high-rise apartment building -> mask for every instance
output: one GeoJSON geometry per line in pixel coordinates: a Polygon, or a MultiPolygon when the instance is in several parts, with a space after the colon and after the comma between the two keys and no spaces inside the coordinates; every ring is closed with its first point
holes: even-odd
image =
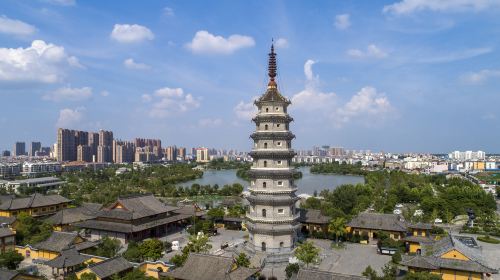
{"type": "Polygon", "coordinates": [[[97,161],[97,148],[99,145],[99,133],[93,132],[89,132],[88,137],[88,144],[91,148],[91,152],[93,160],[91,161],[97,161]]]}
{"type": "Polygon", "coordinates": [[[178,157],[181,161],[185,161],[186,159],[187,154],[186,153],[186,149],[185,147],[182,147],[178,148],[178,157]]]}
{"type": "Polygon", "coordinates": [[[90,162],[92,162],[92,158],[93,158],[92,154],[92,150],[90,146],[86,145],[80,145],[78,146],[77,147],[77,161],[90,162]]]}
{"type": "Polygon", "coordinates": [[[16,156],[21,156],[26,155],[26,147],[25,142],[16,142],[14,145],[13,151],[13,155],[16,156]]]}
{"type": "Polygon", "coordinates": [[[197,148],[196,151],[196,162],[204,163],[209,162],[209,152],[208,154],[209,149],[207,148],[203,148],[203,147],[201,148],[197,148]]]}
{"type": "Polygon", "coordinates": [[[254,141],[253,148],[250,154],[253,159],[253,164],[248,173],[250,178],[250,194],[247,198],[250,203],[250,210],[247,214],[247,227],[249,231],[248,249],[273,255],[272,260],[287,261],[291,255],[297,238],[297,231],[300,226],[298,222],[299,215],[294,203],[299,199],[295,193],[298,189],[294,183],[294,168],[290,165],[295,153],[290,145],[295,136],[289,131],[289,124],[293,120],[286,111],[291,102],[280,93],[275,80],[277,68],[274,47],[272,47],[269,56],[269,82],[266,92],[254,102],[258,108],[258,113],[253,119],[256,125],[256,131],[250,136],[254,141]]]}
{"type": "Polygon", "coordinates": [[[75,139],[75,132],[74,130],[59,128],[57,138],[57,160],[61,162],[68,161],[75,161],[77,158],[77,147],[75,139]]]}
{"type": "Polygon", "coordinates": [[[113,143],[113,132],[111,131],[100,130],[99,133],[99,145],[97,149],[97,162],[102,163],[109,162],[113,162],[113,151],[112,147],[113,143]]]}
{"type": "Polygon", "coordinates": [[[30,157],[35,156],[36,156],[36,153],[41,151],[41,142],[31,142],[28,154],[30,157]]]}
{"type": "Polygon", "coordinates": [[[117,140],[113,140],[113,162],[116,163],[130,163],[134,161],[135,153],[135,147],[134,143],[126,141],[117,140]]]}
{"type": "Polygon", "coordinates": [[[165,160],[169,162],[172,162],[177,161],[178,151],[177,147],[175,146],[170,146],[166,148],[165,149],[165,160]]]}

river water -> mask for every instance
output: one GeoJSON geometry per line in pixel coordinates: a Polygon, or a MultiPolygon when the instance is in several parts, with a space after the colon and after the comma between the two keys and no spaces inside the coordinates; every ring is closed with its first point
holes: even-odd
{"type": "MultiPolygon", "coordinates": [[[[295,183],[298,187],[297,194],[303,194],[303,193],[312,195],[315,190],[319,193],[324,189],[332,190],[341,185],[346,184],[353,184],[364,183],[364,178],[361,176],[341,175],[327,174],[312,174],[309,167],[300,167],[299,169],[303,175],[301,179],[295,180],[295,183]]],[[[217,184],[221,187],[226,184],[239,183],[246,187],[250,184],[236,176],[236,170],[205,170],[202,178],[193,180],[179,184],[185,187],[188,187],[196,183],[202,185],[212,185],[217,184]]]]}

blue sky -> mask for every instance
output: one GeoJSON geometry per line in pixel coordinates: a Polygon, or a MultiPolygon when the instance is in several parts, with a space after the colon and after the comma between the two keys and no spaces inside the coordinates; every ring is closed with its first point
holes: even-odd
{"type": "Polygon", "coordinates": [[[401,152],[447,152],[457,149],[478,149],[499,153],[500,55],[500,1],[475,0],[445,1],[422,0],[352,1],[94,1],[68,0],[11,1],[0,2],[0,149],[11,149],[14,142],[38,140],[47,146],[55,142],[57,127],[91,130],[111,129],[117,138],[152,137],[162,139],[164,145],[203,146],[248,150],[251,146],[249,135],[253,129],[250,119],[253,113],[252,100],[265,91],[267,54],[273,37],[277,46],[279,90],[293,102],[290,112],[295,120],[291,127],[297,137],[295,143],[297,149],[326,144],[354,149],[365,149],[401,152]]]}

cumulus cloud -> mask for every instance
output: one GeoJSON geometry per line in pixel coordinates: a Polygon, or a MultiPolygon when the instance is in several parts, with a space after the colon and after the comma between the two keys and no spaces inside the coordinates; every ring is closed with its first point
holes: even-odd
{"type": "Polygon", "coordinates": [[[370,119],[375,116],[381,116],[385,115],[391,111],[392,107],[387,97],[382,93],[378,93],[376,89],[372,87],[363,87],[360,91],[351,98],[346,104],[336,110],[336,117],[339,122],[344,123],[348,122],[352,119],[362,117],[370,119]]]}
{"type": "Polygon", "coordinates": [[[376,59],[384,58],[388,56],[387,52],[384,51],[375,45],[371,44],[367,46],[366,50],[354,49],[348,49],[347,54],[351,57],[360,59],[363,58],[378,58],[376,59]]]}
{"type": "Polygon", "coordinates": [[[336,15],[334,24],[337,30],[344,30],[349,28],[351,25],[350,19],[350,15],[348,14],[338,14],[340,15],[336,15]]]}
{"type": "Polygon", "coordinates": [[[274,46],[277,48],[288,48],[289,44],[287,39],[285,38],[279,38],[275,41],[274,46]]]}
{"type": "Polygon", "coordinates": [[[88,99],[92,96],[92,88],[88,87],[76,88],[72,88],[68,86],[69,87],[63,87],[58,89],[43,96],[44,101],[45,100],[56,101],[56,102],[63,101],[80,101],[88,99]]]}
{"type": "Polygon", "coordinates": [[[310,59],[308,59],[304,64],[304,74],[306,78],[305,89],[291,97],[291,100],[294,105],[294,107],[300,110],[315,111],[313,110],[323,109],[334,106],[336,102],[336,93],[323,93],[318,89],[319,77],[314,75],[312,67],[316,62],[310,59]]]}
{"type": "Polygon", "coordinates": [[[500,78],[500,70],[495,70],[485,69],[477,72],[473,72],[466,74],[462,76],[462,80],[467,83],[472,84],[482,84],[491,78],[500,78]]]}
{"type": "Polygon", "coordinates": [[[199,120],[198,125],[201,127],[215,127],[219,126],[223,123],[222,119],[218,118],[204,118],[199,120]]]}
{"type": "Polygon", "coordinates": [[[78,108],[72,109],[68,108],[62,109],[60,110],[58,119],[56,123],[56,127],[61,128],[72,128],[77,126],[80,125],[84,117],[85,108],[84,107],[80,107],[78,108]]]}
{"type": "Polygon", "coordinates": [[[163,10],[163,14],[166,16],[174,16],[175,14],[173,8],[169,7],[165,7],[163,10]]]}
{"type": "MultiPolygon", "coordinates": [[[[233,109],[234,112],[237,118],[237,119],[246,121],[250,120],[256,115],[257,111],[257,109],[253,102],[254,101],[248,102],[240,101],[233,109]]],[[[253,100],[255,100],[259,97],[254,97],[253,100]]]]}
{"type": "Polygon", "coordinates": [[[384,6],[383,11],[385,13],[389,13],[397,15],[404,15],[422,11],[445,12],[468,11],[480,11],[495,7],[500,7],[500,1],[496,0],[443,0],[439,1],[433,0],[403,0],[392,4],[384,6]]]}
{"type": "Polygon", "coordinates": [[[63,47],[47,43],[41,40],[34,40],[29,48],[0,48],[0,81],[19,82],[30,82],[53,83],[60,81],[64,75],[64,66],[75,66],[78,61],[77,57],[70,57],[65,51],[63,47]]]}
{"type": "Polygon", "coordinates": [[[151,68],[149,65],[142,63],[135,62],[132,58],[127,58],[123,63],[125,67],[129,69],[140,70],[146,70],[151,68]]]}
{"type": "Polygon", "coordinates": [[[152,31],[146,27],[141,25],[135,24],[115,24],[110,36],[114,40],[121,43],[137,43],[148,40],[154,40],[154,35],[152,31]]]}
{"type": "Polygon", "coordinates": [[[231,54],[237,50],[244,48],[253,47],[255,44],[253,37],[236,34],[232,35],[227,38],[221,37],[223,36],[214,35],[204,30],[199,30],[195,35],[191,42],[186,44],[186,47],[194,53],[201,54],[231,54]]]}
{"type": "Polygon", "coordinates": [[[145,101],[149,100],[152,104],[151,110],[149,111],[149,115],[154,118],[164,118],[171,115],[175,113],[183,113],[190,110],[200,107],[200,99],[195,97],[191,94],[186,94],[182,88],[170,88],[166,87],[157,90],[151,95],[149,97],[142,96],[142,100],[145,101]]]}
{"type": "Polygon", "coordinates": [[[346,123],[356,120],[360,121],[367,120],[372,120],[373,117],[379,117],[376,119],[382,119],[392,111],[392,107],[387,97],[382,93],[378,93],[376,89],[372,87],[363,87],[360,91],[350,98],[351,99],[343,104],[340,99],[334,92],[328,93],[322,92],[319,88],[319,76],[314,74],[312,66],[315,62],[309,59],[304,63],[304,74],[306,78],[305,89],[294,95],[291,99],[294,110],[310,112],[308,111],[313,111],[317,114],[322,115],[337,127],[341,127],[346,123]]]}
{"type": "Polygon", "coordinates": [[[33,26],[19,20],[11,19],[4,15],[0,16],[0,33],[15,35],[25,36],[33,34],[36,30],[37,29],[33,26]]]}

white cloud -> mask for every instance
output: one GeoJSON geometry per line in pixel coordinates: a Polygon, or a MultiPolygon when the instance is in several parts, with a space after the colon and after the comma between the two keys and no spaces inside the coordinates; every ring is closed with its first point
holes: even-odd
{"type": "Polygon", "coordinates": [[[215,127],[219,126],[223,123],[222,119],[218,118],[203,118],[205,119],[200,119],[198,123],[200,127],[215,127]]]}
{"type": "Polygon", "coordinates": [[[375,116],[381,117],[392,111],[392,107],[387,97],[382,93],[378,93],[376,89],[372,87],[364,87],[355,95],[343,106],[337,109],[335,117],[341,123],[345,123],[355,118],[367,118],[370,120],[376,120],[375,116]]]}
{"type": "Polygon", "coordinates": [[[275,42],[274,44],[276,48],[288,48],[289,44],[287,39],[285,38],[278,38],[275,42]]]}
{"type": "Polygon", "coordinates": [[[100,92],[101,96],[105,97],[109,96],[110,93],[108,92],[110,91],[105,90],[101,91],[101,94],[100,92]]]}
{"type": "MultiPolygon", "coordinates": [[[[257,112],[257,108],[256,107],[252,101],[247,103],[243,101],[240,101],[233,109],[234,112],[239,120],[250,120],[255,116],[257,112]]],[[[259,97],[254,97],[253,101],[258,98],[259,97]]]]}
{"type": "Polygon", "coordinates": [[[462,80],[467,83],[472,84],[481,84],[485,82],[489,79],[492,78],[500,78],[500,70],[495,70],[486,69],[476,72],[472,72],[462,76],[462,80]]]}
{"type": "Polygon", "coordinates": [[[173,114],[178,113],[183,113],[190,110],[200,107],[200,99],[195,97],[191,94],[185,94],[182,88],[170,88],[167,87],[156,90],[153,95],[148,97],[142,96],[142,100],[152,102],[152,107],[149,113],[150,116],[156,118],[164,118],[173,114]]]}
{"type": "Polygon", "coordinates": [[[383,13],[390,13],[398,15],[410,14],[413,13],[427,10],[435,12],[445,12],[468,11],[480,11],[495,7],[500,7],[500,1],[496,0],[403,0],[383,7],[383,13]]]}
{"type": "Polygon", "coordinates": [[[325,93],[318,89],[319,82],[319,76],[314,74],[312,67],[315,62],[309,59],[304,63],[304,74],[306,78],[305,89],[294,95],[291,99],[293,105],[290,109],[308,112],[313,111],[315,116],[323,116],[336,127],[340,127],[353,120],[364,121],[369,125],[371,119],[379,120],[383,119],[392,111],[392,107],[387,97],[383,94],[377,92],[375,88],[371,87],[363,87],[358,93],[351,97],[349,101],[342,103],[338,96],[334,93],[325,93]]]}
{"type": "Polygon", "coordinates": [[[25,36],[33,34],[36,30],[37,29],[33,26],[19,20],[11,19],[4,15],[0,16],[0,33],[8,34],[25,36]]]}
{"type": "Polygon", "coordinates": [[[151,68],[149,65],[142,63],[135,62],[132,58],[127,58],[123,63],[125,67],[129,69],[140,70],[146,70],[151,68]]]}
{"type": "Polygon", "coordinates": [[[111,34],[111,38],[121,43],[136,43],[148,40],[154,40],[154,35],[152,31],[146,27],[136,24],[115,24],[113,30],[111,34]]]}
{"type": "Polygon", "coordinates": [[[175,14],[173,8],[169,7],[165,7],[163,10],[163,14],[166,16],[174,16],[175,14]]]}
{"type": "Polygon", "coordinates": [[[201,54],[231,54],[237,50],[242,48],[253,47],[255,44],[253,37],[241,35],[236,34],[232,35],[227,38],[221,36],[217,36],[210,33],[204,30],[199,30],[195,35],[191,42],[186,44],[186,47],[194,53],[201,54]]]}
{"type": "Polygon", "coordinates": [[[349,49],[347,52],[348,55],[354,58],[378,58],[376,59],[384,58],[388,56],[387,52],[384,51],[375,45],[374,44],[370,44],[366,49],[365,51],[357,49],[349,49]]]}
{"type": "Polygon", "coordinates": [[[0,81],[31,82],[54,83],[62,80],[64,73],[64,66],[75,66],[78,61],[75,57],[68,57],[63,47],[51,44],[48,44],[41,40],[34,40],[29,48],[0,48],[0,81]]]}
{"type": "Polygon", "coordinates": [[[76,88],[67,87],[63,87],[58,89],[43,96],[44,101],[45,100],[56,101],[56,102],[63,101],[80,101],[88,99],[92,96],[92,88],[88,87],[76,88]]]}
{"type": "Polygon", "coordinates": [[[67,108],[60,110],[58,119],[56,123],[56,127],[61,128],[74,128],[80,124],[84,117],[84,113],[85,109],[84,107],[80,107],[75,109],[71,109],[67,108]]]}
{"type": "Polygon", "coordinates": [[[334,24],[337,30],[344,30],[349,28],[351,25],[350,19],[350,15],[348,14],[338,14],[340,15],[336,15],[334,24]]]}
{"type": "Polygon", "coordinates": [[[301,110],[311,111],[324,109],[335,106],[336,101],[336,93],[323,93],[318,90],[319,77],[318,75],[314,75],[312,67],[316,62],[308,58],[304,65],[304,73],[306,80],[305,89],[298,93],[294,95],[291,99],[294,108],[301,110]]]}

